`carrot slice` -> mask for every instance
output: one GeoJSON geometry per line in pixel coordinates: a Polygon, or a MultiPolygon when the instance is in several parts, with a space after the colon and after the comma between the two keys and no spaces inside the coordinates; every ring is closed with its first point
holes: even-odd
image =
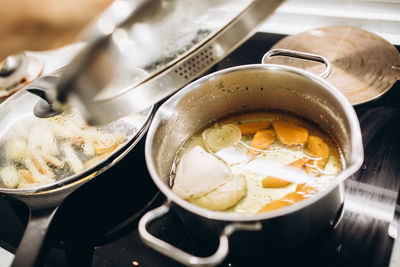
{"type": "Polygon", "coordinates": [[[269,128],[271,125],[271,121],[256,121],[258,122],[253,122],[240,124],[236,125],[240,128],[241,132],[242,135],[246,135],[255,134],[257,131],[269,128]]]}
{"type": "Polygon", "coordinates": [[[28,170],[24,169],[19,169],[21,170],[18,170],[19,175],[20,175],[29,183],[33,183],[35,182],[35,178],[34,180],[32,173],[28,170]]]}
{"type": "Polygon", "coordinates": [[[300,184],[296,186],[296,191],[290,193],[286,195],[282,198],[278,200],[273,201],[265,205],[262,209],[257,212],[261,213],[278,209],[288,206],[301,201],[309,197],[309,196],[317,191],[316,188],[309,186],[305,184],[300,184]]]}
{"type": "Polygon", "coordinates": [[[106,146],[96,141],[97,142],[94,142],[93,146],[96,154],[100,154],[108,152],[115,150],[118,146],[118,143],[115,143],[110,146],[106,146]]]}
{"type": "Polygon", "coordinates": [[[286,195],[281,199],[273,201],[265,205],[262,209],[257,212],[260,213],[261,213],[278,209],[291,205],[300,201],[308,197],[303,193],[299,192],[293,192],[286,195]]]}
{"type": "Polygon", "coordinates": [[[301,158],[295,161],[290,163],[288,166],[296,168],[301,168],[310,160],[306,157],[302,157],[304,158],[301,158]]]}
{"type": "Polygon", "coordinates": [[[279,200],[275,200],[265,205],[262,209],[258,211],[258,213],[262,213],[274,210],[280,209],[284,207],[289,206],[291,203],[287,201],[279,200]]]}
{"type": "MultiPolygon", "coordinates": [[[[286,180],[270,176],[268,176],[262,180],[262,186],[265,188],[279,188],[284,187],[292,183],[286,180]]],[[[301,168],[310,160],[306,157],[303,157],[289,164],[288,166],[296,168],[301,168]]]]}
{"type": "Polygon", "coordinates": [[[109,151],[90,159],[83,163],[83,166],[86,168],[88,168],[97,164],[110,155],[112,151],[109,151]]]}
{"type": "Polygon", "coordinates": [[[304,166],[304,168],[306,172],[309,176],[316,177],[321,175],[321,174],[315,166],[315,162],[314,160],[310,160],[307,165],[304,166]]]}
{"type": "Polygon", "coordinates": [[[293,145],[299,145],[304,144],[307,142],[308,134],[309,134],[308,130],[302,127],[300,127],[292,123],[280,120],[277,120],[272,122],[273,127],[275,131],[276,135],[278,139],[282,144],[293,145]]]}
{"type": "Polygon", "coordinates": [[[317,160],[316,164],[320,169],[324,169],[327,162],[330,151],[329,147],[320,137],[314,136],[309,136],[308,139],[307,143],[307,147],[315,157],[317,157],[321,159],[317,160]]]}
{"type": "Polygon", "coordinates": [[[38,170],[40,173],[46,175],[48,172],[48,168],[43,159],[36,153],[31,153],[31,157],[30,157],[34,165],[38,170]]]}
{"type": "Polygon", "coordinates": [[[282,179],[270,176],[268,176],[262,180],[262,186],[265,188],[279,188],[284,187],[292,183],[289,183],[291,182],[282,179]]]}
{"type": "Polygon", "coordinates": [[[298,192],[302,192],[308,195],[313,194],[317,191],[317,189],[308,185],[304,184],[299,184],[298,186],[297,184],[296,191],[298,192]]]}
{"type": "Polygon", "coordinates": [[[299,202],[307,197],[303,192],[299,191],[295,191],[295,192],[290,193],[284,196],[281,200],[287,201],[291,203],[292,204],[299,202]]]}
{"type": "MultiPolygon", "coordinates": [[[[253,138],[250,145],[251,147],[262,150],[267,148],[275,141],[275,137],[274,132],[273,130],[259,130],[261,131],[257,131],[253,137],[253,138]]],[[[249,155],[254,155],[258,153],[257,151],[253,150],[250,149],[248,152],[249,155]]]]}

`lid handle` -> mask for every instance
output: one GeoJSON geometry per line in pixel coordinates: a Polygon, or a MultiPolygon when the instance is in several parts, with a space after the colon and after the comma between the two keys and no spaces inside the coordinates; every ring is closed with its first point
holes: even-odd
{"type": "Polygon", "coordinates": [[[267,62],[271,57],[278,56],[284,56],[314,61],[321,63],[323,63],[326,67],[325,71],[319,75],[320,77],[324,79],[328,77],[331,71],[331,64],[328,59],[322,56],[314,54],[296,51],[292,50],[284,49],[274,49],[269,51],[263,56],[262,60],[262,64],[267,64],[267,62]]]}
{"type": "Polygon", "coordinates": [[[35,106],[33,112],[35,116],[41,118],[45,118],[52,117],[62,112],[61,108],[54,107],[55,99],[55,87],[57,83],[58,79],[57,77],[49,76],[45,76],[40,78],[28,86],[26,89],[29,92],[40,97],[41,98],[35,106]]]}

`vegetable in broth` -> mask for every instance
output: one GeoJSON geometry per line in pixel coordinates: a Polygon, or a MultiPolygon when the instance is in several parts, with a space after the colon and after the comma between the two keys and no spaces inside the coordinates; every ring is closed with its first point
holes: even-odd
{"type": "Polygon", "coordinates": [[[184,143],[177,153],[175,158],[176,172],[171,172],[172,191],[189,202],[207,209],[244,214],[253,214],[266,212],[286,207],[313,196],[317,192],[321,190],[333,180],[342,169],[342,160],[339,148],[330,135],[306,120],[283,112],[254,112],[231,116],[205,127],[191,135],[184,143]],[[196,190],[201,186],[201,191],[196,190]]]}

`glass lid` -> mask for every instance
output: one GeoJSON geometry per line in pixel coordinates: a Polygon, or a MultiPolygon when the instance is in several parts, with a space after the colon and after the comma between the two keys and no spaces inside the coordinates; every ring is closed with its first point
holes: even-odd
{"type": "Polygon", "coordinates": [[[61,78],[57,90],[56,100],[61,103],[69,102],[72,97],[75,101],[75,106],[79,107],[87,120],[94,124],[100,124],[114,120],[121,114],[130,114],[151,106],[169,96],[209,69],[254,33],[256,27],[272,14],[282,0],[265,1],[261,0],[212,0],[198,1],[178,0],[164,1],[166,0],[130,1],[119,0],[114,2],[103,14],[88,27],[82,35],[82,39],[87,45],[72,62],[61,78]]]}
{"type": "Polygon", "coordinates": [[[113,155],[126,148],[143,130],[149,121],[152,111],[151,107],[139,113],[124,117],[101,127],[88,126],[77,109],[69,109],[55,116],[47,118],[37,118],[33,113],[34,108],[41,99],[23,89],[0,105],[0,122],[2,126],[0,130],[0,190],[7,191],[15,189],[29,189],[64,183],[78,177],[86,171],[95,170],[98,165],[104,162],[113,155]]]}
{"type": "Polygon", "coordinates": [[[113,41],[115,48],[120,50],[126,59],[136,59],[128,63],[148,72],[150,77],[171,63],[180,56],[189,51],[215,34],[229,23],[251,4],[254,0],[222,0],[190,1],[184,0],[156,1],[154,0],[146,10],[152,10],[149,12],[135,16],[127,23],[127,26],[117,29],[113,34],[113,41]]]}

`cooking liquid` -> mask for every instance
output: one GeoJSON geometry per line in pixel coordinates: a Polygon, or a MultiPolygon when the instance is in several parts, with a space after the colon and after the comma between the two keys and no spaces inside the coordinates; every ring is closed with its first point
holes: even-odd
{"type": "MultiPolygon", "coordinates": [[[[174,164],[178,166],[182,157],[194,147],[198,146],[222,160],[230,167],[234,175],[244,175],[247,185],[246,192],[243,198],[238,202],[223,211],[244,214],[255,214],[259,212],[269,203],[276,207],[266,209],[270,210],[289,205],[309,197],[322,189],[333,180],[342,169],[344,163],[339,149],[335,142],[326,132],[304,119],[282,112],[255,112],[232,116],[210,124],[197,131],[186,140],[175,157],[174,164]],[[275,140],[267,149],[255,150],[250,147],[254,134],[242,134],[240,141],[217,151],[211,149],[206,145],[203,132],[209,129],[233,124],[238,126],[261,121],[284,121],[307,130],[309,136],[315,136],[321,138],[329,148],[329,154],[326,161],[326,165],[321,169],[315,168],[319,161],[314,161],[317,157],[311,153],[307,143],[296,145],[283,144],[277,137],[276,131],[272,125],[266,128],[275,131],[275,140]],[[274,177],[290,181],[288,185],[274,188],[268,187],[263,187],[263,180],[267,177],[274,177]],[[292,163],[302,159],[310,160],[304,165],[294,168],[288,168],[292,163]],[[296,193],[304,184],[310,189],[305,192],[296,193]],[[311,168],[314,172],[308,172],[311,168]]],[[[175,171],[171,171],[170,184],[173,185],[175,171]]],[[[197,201],[187,200],[196,204],[197,201]]]]}
{"type": "MultiPolygon", "coordinates": [[[[12,188],[25,189],[40,186],[54,182],[79,173],[93,166],[108,156],[126,140],[126,136],[117,132],[113,132],[107,128],[90,127],[86,125],[81,116],[76,112],[65,112],[51,118],[42,119],[30,116],[16,121],[9,131],[3,136],[0,145],[1,156],[0,159],[0,188],[12,188]]],[[[115,128],[118,127],[118,123],[114,123],[115,128]]]]}

